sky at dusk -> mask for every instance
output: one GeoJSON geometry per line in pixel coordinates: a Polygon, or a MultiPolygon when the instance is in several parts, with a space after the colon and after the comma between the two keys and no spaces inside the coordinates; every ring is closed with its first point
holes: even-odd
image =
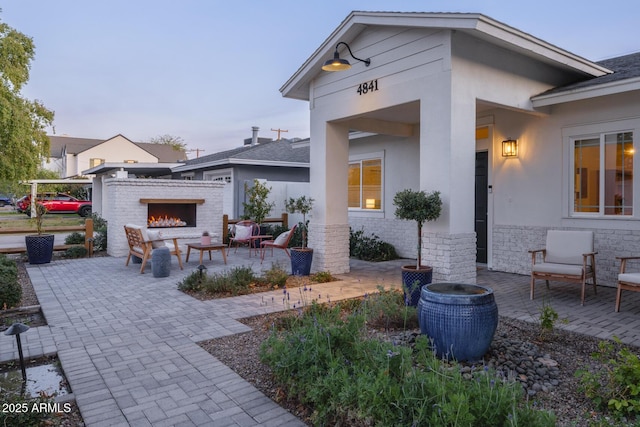
{"type": "Polygon", "coordinates": [[[244,138],[251,137],[251,126],[260,126],[260,137],[274,138],[278,135],[270,129],[289,130],[281,136],[288,138],[305,138],[309,136],[309,111],[307,102],[282,98],[279,89],[352,11],[466,12],[481,13],[585,58],[595,61],[640,51],[640,3],[636,0],[611,0],[604,3],[567,0],[520,2],[501,0],[454,1],[348,0],[303,1],[297,0],[183,0],[179,1],[153,0],[0,0],[0,20],[33,39],[37,48],[29,82],[22,92],[25,98],[41,100],[46,107],[55,112],[55,135],[104,139],[120,134],[136,142],[146,142],[155,137],[167,134],[182,138],[190,149],[204,150],[201,155],[240,146],[244,138]]]}

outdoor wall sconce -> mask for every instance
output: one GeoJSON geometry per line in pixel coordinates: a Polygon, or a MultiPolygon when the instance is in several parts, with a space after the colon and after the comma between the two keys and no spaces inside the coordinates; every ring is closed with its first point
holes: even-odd
{"type": "Polygon", "coordinates": [[[369,66],[371,62],[370,57],[364,60],[354,56],[348,44],[344,42],[339,42],[336,46],[333,59],[327,60],[321,68],[325,71],[341,71],[350,69],[351,65],[348,60],[339,58],[338,47],[342,44],[348,49],[349,53],[354,59],[365,63],[365,66],[369,66]]]}
{"type": "Polygon", "coordinates": [[[517,157],[518,155],[518,141],[514,139],[509,138],[509,139],[503,141],[502,144],[502,157],[517,157]]]}

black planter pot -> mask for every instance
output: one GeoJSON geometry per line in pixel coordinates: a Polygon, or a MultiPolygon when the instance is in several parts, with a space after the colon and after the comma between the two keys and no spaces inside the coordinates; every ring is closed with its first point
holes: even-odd
{"type": "Polygon", "coordinates": [[[432,282],[432,275],[433,271],[432,267],[427,266],[423,266],[418,270],[415,265],[408,265],[401,268],[402,272],[403,289],[405,298],[405,304],[408,306],[417,306],[421,296],[422,287],[432,282]]]}
{"type": "Polygon", "coordinates": [[[42,264],[51,262],[55,236],[52,234],[44,234],[40,235],[29,235],[25,236],[25,241],[29,263],[32,264],[42,264]]]}
{"type": "Polygon", "coordinates": [[[306,276],[310,275],[311,266],[313,257],[313,249],[307,248],[290,248],[291,259],[292,275],[297,275],[306,276]]]}

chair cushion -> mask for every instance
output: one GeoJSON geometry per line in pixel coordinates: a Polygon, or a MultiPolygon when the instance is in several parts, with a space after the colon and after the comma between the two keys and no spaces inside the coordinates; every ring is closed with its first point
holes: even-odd
{"type": "Polygon", "coordinates": [[[565,275],[582,276],[582,265],[577,265],[554,263],[550,263],[546,262],[533,265],[532,271],[538,273],[543,273],[565,275]]]}
{"type": "Polygon", "coordinates": [[[162,230],[148,229],[146,231],[147,236],[147,240],[153,241],[152,242],[152,248],[156,248],[165,247],[166,245],[164,240],[160,240],[163,238],[162,230]]]}
{"type": "Polygon", "coordinates": [[[575,264],[582,265],[583,261],[582,254],[593,252],[594,247],[593,242],[593,231],[557,230],[548,230],[546,240],[546,255],[545,262],[549,263],[566,264],[575,264]]]}
{"type": "Polygon", "coordinates": [[[234,238],[237,240],[247,240],[252,234],[252,227],[250,226],[236,225],[235,230],[235,234],[234,238]]]}
{"type": "Polygon", "coordinates": [[[277,246],[281,246],[285,244],[288,238],[291,231],[290,230],[280,234],[274,241],[273,244],[277,246]]]}
{"type": "Polygon", "coordinates": [[[640,273],[623,273],[618,275],[618,281],[634,284],[636,284],[640,287],[640,273]]]}

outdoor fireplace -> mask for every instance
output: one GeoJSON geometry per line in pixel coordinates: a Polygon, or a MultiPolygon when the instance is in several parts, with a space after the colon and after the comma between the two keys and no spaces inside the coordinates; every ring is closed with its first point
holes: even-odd
{"type": "Polygon", "coordinates": [[[199,199],[141,199],[140,202],[147,204],[147,227],[152,228],[192,227],[197,227],[197,205],[204,202],[199,199]]]}

